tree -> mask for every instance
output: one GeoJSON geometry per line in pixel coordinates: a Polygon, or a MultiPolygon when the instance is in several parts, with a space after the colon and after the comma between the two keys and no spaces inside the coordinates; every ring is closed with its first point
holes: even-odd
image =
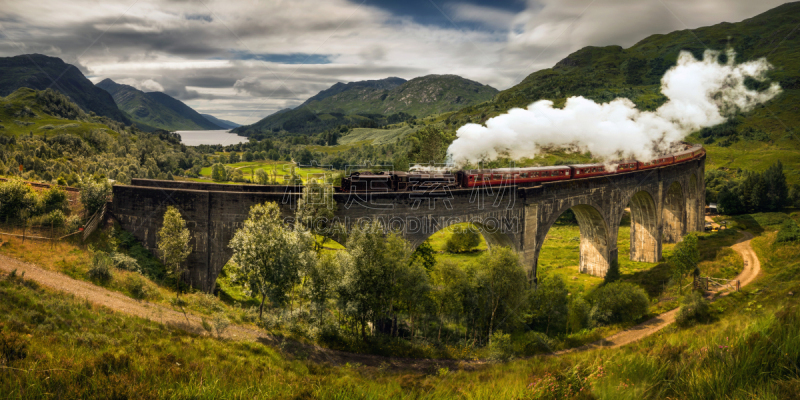
{"type": "Polygon", "coordinates": [[[322,322],[322,316],[326,308],[327,303],[334,293],[339,283],[339,266],[342,252],[335,255],[328,253],[322,253],[317,262],[312,264],[306,277],[307,281],[304,285],[304,289],[316,312],[318,321],[322,322]]]}
{"type": "Polygon", "coordinates": [[[234,152],[233,151],[230,155],[229,159],[229,163],[232,164],[238,163],[240,161],[240,157],[238,153],[234,152]]]}
{"type": "Polygon", "coordinates": [[[412,254],[411,262],[419,262],[424,266],[426,270],[431,271],[437,263],[435,256],[434,257],[435,252],[429,240],[426,240],[416,248],[412,254]]]}
{"type": "Polygon", "coordinates": [[[81,202],[87,215],[90,216],[92,215],[105,205],[110,194],[111,188],[107,182],[98,183],[90,181],[84,183],[80,193],[81,202]]]}
{"type": "Polygon", "coordinates": [[[698,240],[696,234],[690,233],[680,242],[674,247],[673,254],[668,258],[668,263],[672,268],[674,274],[679,277],[679,293],[682,294],[683,278],[688,275],[694,272],[700,259],[698,247],[698,240]]]}
{"type": "Polygon", "coordinates": [[[286,303],[289,291],[300,281],[301,274],[306,273],[315,261],[313,253],[313,238],[310,233],[299,229],[292,230],[284,226],[278,205],[271,202],[252,206],[248,218],[235,234],[229,245],[233,252],[232,260],[238,268],[237,279],[246,283],[250,291],[260,295],[259,317],[263,316],[263,307],[267,297],[274,305],[282,305],[286,303]]]}
{"type": "Polygon", "coordinates": [[[637,320],[647,313],[650,302],[646,292],[640,286],[627,282],[614,282],[600,287],[591,293],[590,299],[593,304],[590,314],[592,322],[598,325],[603,325],[613,323],[629,322],[637,320]]]}
{"type": "Polygon", "coordinates": [[[573,333],[578,332],[589,326],[589,318],[591,307],[587,301],[580,295],[571,297],[568,308],[567,323],[568,332],[573,333]]]}
{"type": "Polygon", "coordinates": [[[340,269],[341,280],[337,290],[340,310],[354,319],[361,331],[362,339],[367,340],[366,328],[369,322],[374,322],[387,315],[394,316],[397,297],[397,282],[403,268],[408,268],[411,250],[407,242],[394,233],[385,234],[379,221],[375,221],[363,226],[357,226],[350,232],[347,242],[347,257],[341,260],[340,269]]]}
{"type": "Polygon", "coordinates": [[[319,183],[316,179],[311,179],[305,187],[299,200],[296,212],[296,223],[300,224],[315,236],[315,250],[319,252],[327,241],[329,241],[333,234],[333,223],[334,213],[338,207],[333,197],[334,190],[332,186],[324,183],[319,183]]]}
{"type": "Polygon", "coordinates": [[[517,254],[507,247],[494,248],[482,258],[481,263],[483,267],[479,272],[478,281],[486,289],[490,311],[490,317],[488,329],[488,337],[492,337],[492,331],[501,306],[508,308],[508,312],[515,310],[522,298],[527,282],[526,274],[521,265],[517,254]]]}
{"type": "Polygon", "coordinates": [[[220,163],[217,163],[212,166],[212,172],[211,176],[213,181],[220,182],[228,181],[226,169],[224,165],[220,163]]]}
{"type": "Polygon", "coordinates": [[[558,275],[552,276],[543,278],[536,288],[530,291],[528,297],[528,316],[529,324],[534,330],[541,331],[543,330],[546,335],[550,335],[551,327],[555,333],[565,331],[568,312],[568,291],[564,282],[558,275]]]}
{"type": "Polygon", "coordinates": [[[269,175],[263,169],[259,169],[255,171],[255,183],[259,184],[260,185],[267,185],[271,183],[270,180],[269,175]]]}
{"type": "Polygon", "coordinates": [[[785,175],[783,171],[783,166],[780,160],[779,160],[764,172],[764,180],[767,191],[766,209],[770,211],[779,211],[789,202],[789,190],[785,175]]]}
{"type": "Polygon", "coordinates": [[[192,250],[189,245],[190,237],[190,233],[186,226],[186,224],[179,211],[174,206],[168,206],[167,210],[164,214],[162,228],[158,231],[158,239],[157,246],[162,259],[169,272],[176,278],[176,297],[179,297],[180,291],[180,281],[184,272],[187,270],[185,262],[192,250]]]}
{"type": "Polygon", "coordinates": [[[458,225],[454,227],[452,235],[448,239],[446,243],[446,250],[451,253],[458,253],[470,251],[481,244],[481,235],[472,225],[465,227],[458,225]]]}
{"type": "Polygon", "coordinates": [[[405,140],[410,144],[410,149],[407,155],[407,159],[413,163],[444,162],[446,155],[446,150],[455,138],[453,134],[432,126],[428,126],[407,136],[405,140]]]}
{"type": "Polygon", "coordinates": [[[441,332],[445,318],[451,318],[460,314],[462,310],[463,296],[465,289],[469,284],[467,275],[457,264],[450,262],[443,262],[434,265],[430,272],[432,288],[430,296],[435,308],[436,314],[439,324],[438,329],[437,340],[441,342],[441,332]]]}

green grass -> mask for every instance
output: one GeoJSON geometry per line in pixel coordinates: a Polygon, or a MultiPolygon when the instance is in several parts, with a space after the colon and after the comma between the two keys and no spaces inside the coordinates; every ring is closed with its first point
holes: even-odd
{"type": "MultiPolygon", "coordinates": [[[[317,179],[326,174],[332,173],[329,169],[297,167],[292,163],[268,160],[262,161],[247,161],[231,164],[224,164],[243,171],[242,172],[245,179],[251,179],[257,170],[264,170],[267,174],[271,176],[275,175],[279,183],[283,183],[287,181],[291,174],[292,168],[294,168],[296,172],[305,184],[310,178],[317,179]]],[[[188,179],[199,182],[208,182],[211,177],[211,167],[205,167],[200,170],[200,175],[207,179],[193,178],[188,179]]],[[[238,184],[242,184],[239,182],[219,182],[217,183],[238,184]]]]}
{"type": "Polygon", "coordinates": [[[96,130],[102,131],[116,138],[117,134],[104,124],[96,122],[69,120],[51,116],[42,111],[35,101],[36,94],[33,90],[22,88],[4,98],[0,98],[0,134],[11,136],[33,135],[50,137],[60,134],[69,134],[83,137],[96,130]],[[36,115],[31,115],[20,113],[26,106],[36,115]]]}
{"type": "Polygon", "coordinates": [[[391,129],[357,128],[355,128],[348,134],[339,139],[339,144],[346,145],[360,143],[369,143],[377,145],[393,143],[401,139],[407,135],[414,132],[420,128],[417,126],[413,126],[403,125],[397,128],[391,129]]]}

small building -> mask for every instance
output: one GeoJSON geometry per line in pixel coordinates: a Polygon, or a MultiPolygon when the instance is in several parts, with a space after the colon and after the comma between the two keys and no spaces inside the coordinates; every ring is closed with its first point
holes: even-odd
{"type": "Polygon", "coordinates": [[[705,209],[705,213],[708,215],[718,215],[717,203],[711,203],[707,205],[705,209]]]}

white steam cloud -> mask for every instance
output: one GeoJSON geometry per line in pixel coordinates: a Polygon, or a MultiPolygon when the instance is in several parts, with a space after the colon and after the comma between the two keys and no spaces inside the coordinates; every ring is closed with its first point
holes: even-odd
{"type": "Polygon", "coordinates": [[[568,149],[582,152],[589,151],[595,157],[606,161],[616,159],[633,158],[646,161],[665,151],[694,131],[724,122],[728,116],[753,109],[757,105],[771,99],[782,90],[776,82],[764,91],[749,90],[744,84],[747,77],[762,81],[766,79],[766,72],[773,67],[764,58],[734,65],[735,52],[728,50],[726,64],[719,63],[720,52],[707,50],[702,61],[698,61],[688,52],[681,52],[676,65],[666,72],[661,81],[661,91],[669,100],[655,111],[639,111],[629,99],[618,98],[608,103],[600,104],[580,96],[568,98],[563,109],[554,108],[551,100],[541,100],[533,103],[526,109],[513,108],[507,113],[487,120],[485,125],[467,124],[458,129],[457,138],[448,149],[448,160],[460,165],[492,160],[502,156],[508,156],[514,159],[535,157],[542,149],[568,149]]]}

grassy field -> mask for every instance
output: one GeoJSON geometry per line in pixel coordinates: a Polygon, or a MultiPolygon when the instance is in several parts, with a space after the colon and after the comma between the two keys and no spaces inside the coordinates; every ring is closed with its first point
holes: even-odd
{"type": "Polygon", "coordinates": [[[377,145],[393,143],[399,140],[405,136],[418,130],[418,126],[401,125],[400,127],[389,129],[361,128],[355,128],[348,134],[339,139],[339,144],[346,145],[360,143],[369,143],[377,145]]]}
{"type": "Polygon", "coordinates": [[[538,357],[498,364],[477,364],[464,371],[454,363],[407,369],[369,366],[356,362],[318,362],[299,352],[290,352],[280,346],[228,341],[186,333],[178,329],[108,311],[39,287],[34,283],[15,277],[0,277],[0,340],[4,345],[5,365],[0,371],[0,391],[6,399],[50,398],[56,392],[61,399],[162,398],[231,399],[235,398],[320,399],[366,398],[465,399],[513,398],[554,399],[764,398],[769,399],[792,398],[800,391],[800,377],[794,361],[800,359],[800,315],[796,293],[800,288],[800,246],[774,244],[774,225],[760,225],[758,217],[750,216],[736,219],[758,236],[753,244],[762,262],[763,274],[754,286],[712,303],[713,322],[682,328],[673,325],[639,342],[617,349],[595,350],[556,357],[538,357]]]}
{"type": "MultiPolygon", "coordinates": [[[[270,177],[275,176],[279,183],[285,183],[291,176],[292,168],[298,174],[305,184],[310,179],[318,179],[326,174],[331,174],[330,170],[322,168],[313,168],[297,167],[294,163],[266,160],[264,161],[247,161],[225,165],[241,170],[245,179],[251,179],[257,170],[264,170],[270,177]]],[[[208,182],[211,177],[211,167],[201,168],[200,175],[207,179],[189,178],[194,181],[208,182]]],[[[223,182],[233,184],[241,184],[234,182],[223,182]]]]}

